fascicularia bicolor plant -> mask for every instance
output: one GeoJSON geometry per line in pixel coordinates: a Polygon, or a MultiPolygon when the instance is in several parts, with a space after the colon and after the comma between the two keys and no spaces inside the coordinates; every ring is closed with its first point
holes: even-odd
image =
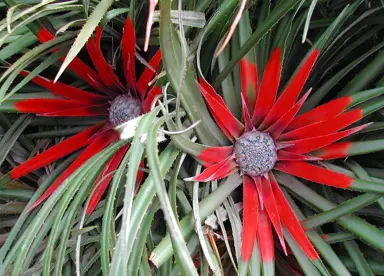
{"type": "MultiPolygon", "coordinates": [[[[75,58],[69,66],[78,75],[99,93],[93,93],[59,82],[54,82],[44,77],[36,76],[31,80],[36,84],[47,89],[59,98],[53,99],[38,98],[22,100],[14,103],[16,111],[24,113],[33,113],[39,116],[56,117],[82,117],[105,116],[107,120],[93,126],[55,145],[18,166],[0,179],[4,183],[13,179],[17,179],[31,172],[49,164],[84,147],[84,149],[77,158],[33,205],[30,209],[34,208],[47,198],[74,172],[93,156],[115,141],[119,140],[120,135],[116,128],[142,115],[150,110],[154,98],[161,93],[161,88],[154,86],[148,90],[149,85],[161,61],[161,53],[159,49],[149,63],[149,67],[145,69],[140,77],[136,82],[135,59],[135,31],[129,18],[125,23],[121,49],[123,70],[126,84],[121,82],[110,65],[106,61],[101,50],[102,29],[97,27],[94,39],[90,38],[86,45],[89,55],[96,71],[83,62],[79,58],[75,58]]],[[[92,213],[108,186],[113,176],[111,172],[115,171],[124,155],[129,148],[129,144],[123,147],[112,157],[96,180],[97,187],[91,195],[86,214],[92,213]]],[[[55,38],[47,29],[42,29],[38,35],[39,40],[43,43],[55,38]]],[[[139,171],[137,180],[139,184],[144,172],[139,171]]],[[[29,72],[23,71],[22,75],[27,76],[29,72]]]]}
{"type": "Polygon", "coordinates": [[[221,96],[202,78],[199,86],[212,114],[220,128],[231,142],[232,146],[210,147],[202,150],[197,157],[206,168],[202,173],[189,180],[205,182],[221,179],[238,171],[243,179],[243,226],[241,256],[244,262],[248,262],[252,255],[254,243],[258,243],[265,271],[273,271],[274,263],[274,247],[272,225],[278,237],[284,252],[286,248],[282,229],[283,225],[300,246],[307,256],[315,263],[319,261],[319,257],[291,208],[274,176],[275,170],[317,183],[344,189],[361,190],[370,190],[370,184],[331,170],[323,166],[319,160],[332,159],[346,156],[350,143],[334,143],[363,129],[369,124],[347,128],[371,112],[362,108],[352,108],[365,97],[374,96],[367,93],[344,97],[329,102],[302,114],[297,114],[312,90],[299,97],[307,79],[320,53],[318,49],[314,49],[282,92],[278,93],[281,71],[281,52],[278,47],[273,52],[264,72],[260,84],[257,75],[257,66],[243,59],[240,64],[242,83],[242,120],[240,121],[231,113],[221,96]]]}

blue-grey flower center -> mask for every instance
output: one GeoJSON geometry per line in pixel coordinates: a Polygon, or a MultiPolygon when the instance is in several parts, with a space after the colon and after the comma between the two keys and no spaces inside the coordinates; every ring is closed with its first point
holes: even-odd
{"type": "Polygon", "coordinates": [[[140,100],[136,98],[131,97],[127,95],[120,95],[113,100],[109,109],[109,120],[113,126],[117,126],[137,117],[142,114],[142,109],[140,100]]]}
{"type": "Polygon", "coordinates": [[[272,138],[266,133],[261,132],[254,130],[245,133],[239,137],[235,144],[235,156],[241,173],[251,176],[259,176],[263,175],[271,170],[274,166],[276,162],[277,158],[276,146],[272,138]]]}

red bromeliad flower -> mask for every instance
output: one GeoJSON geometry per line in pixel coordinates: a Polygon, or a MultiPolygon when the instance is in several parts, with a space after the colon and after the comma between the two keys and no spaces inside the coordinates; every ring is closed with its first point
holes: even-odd
{"type": "MultiPolygon", "coordinates": [[[[8,180],[19,178],[29,173],[80,149],[86,147],[77,158],[33,205],[30,209],[34,208],[51,195],[58,187],[68,177],[89,159],[113,142],[119,139],[119,134],[114,128],[149,111],[154,98],[161,93],[161,89],[154,86],[148,91],[149,84],[155,73],[152,68],[146,68],[137,83],[135,73],[135,32],[131,20],[127,18],[122,39],[122,59],[124,73],[127,85],[122,84],[103,56],[100,46],[102,31],[100,27],[96,28],[95,39],[90,39],[87,43],[87,49],[91,59],[97,71],[93,70],[76,57],[69,67],[100,93],[99,94],[88,92],[72,86],[57,82],[38,76],[33,78],[33,82],[47,89],[60,98],[52,99],[29,99],[20,101],[15,104],[17,111],[25,113],[34,113],[40,116],[48,116],[52,117],[65,116],[81,117],[86,116],[106,116],[108,120],[91,127],[59,143],[15,168],[6,176],[8,180]]],[[[128,144],[118,151],[107,163],[95,182],[98,186],[92,193],[86,214],[91,213],[97,205],[112,178],[112,172],[117,168],[121,160],[128,149],[128,144]]],[[[161,59],[160,49],[150,61],[149,65],[155,69],[159,66],[161,59]]],[[[44,29],[39,34],[39,39],[43,43],[55,37],[44,29]]],[[[144,174],[139,172],[138,183],[144,174]]],[[[21,73],[25,76],[29,74],[25,72],[21,73]]]]}
{"type": "Polygon", "coordinates": [[[340,188],[355,188],[362,183],[350,177],[316,165],[310,162],[319,160],[325,156],[342,156],[344,150],[349,144],[339,146],[332,151],[332,143],[361,130],[367,125],[344,129],[362,118],[366,113],[364,109],[358,108],[347,111],[347,109],[357,104],[362,98],[350,96],[337,99],[298,116],[297,114],[311,90],[298,99],[307,78],[319,55],[317,48],[312,52],[282,93],[277,97],[281,71],[281,56],[280,49],[275,49],[268,63],[259,87],[256,66],[243,59],[240,64],[242,80],[242,122],[236,119],[226,106],[224,101],[205,80],[201,80],[200,89],[217,123],[233,145],[229,146],[206,148],[200,152],[199,157],[206,169],[199,175],[194,177],[194,181],[210,181],[222,178],[239,171],[243,178],[243,222],[242,259],[246,262],[250,259],[256,238],[258,242],[261,254],[265,267],[272,267],[274,258],[274,247],[271,224],[276,232],[284,251],[286,251],[282,230],[282,224],[312,261],[318,260],[319,256],[308,239],[300,223],[297,219],[276,180],[273,171],[279,171],[314,182],[340,188]]]}

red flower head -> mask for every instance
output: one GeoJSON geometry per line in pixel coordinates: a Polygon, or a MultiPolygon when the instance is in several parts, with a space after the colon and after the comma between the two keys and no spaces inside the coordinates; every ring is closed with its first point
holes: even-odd
{"type": "MultiPolygon", "coordinates": [[[[49,90],[59,98],[52,99],[29,99],[20,101],[15,104],[17,111],[27,113],[34,113],[40,116],[49,116],[53,117],[62,116],[106,116],[108,120],[91,127],[67,139],[25,162],[11,171],[7,178],[15,179],[23,176],[79,149],[85,147],[81,154],[75,160],[34,204],[31,209],[37,206],[54,192],[62,182],[89,159],[110,144],[119,138],[119,133],[113,128],[149,111],[154,98],[161,93],[161,89],[155,86],[147,92],[149,84],[155,73],[152,68],[157,68],[161,60],[161,54],[160,49],[149,62],[150,68],[146,68],[137,83],[135,73],[135,32],[129,17],[126,22],[122,39],[122,61],[126,85],[123,85],[103,56],[100,45],[102,32],[100,27],[96,28],[95,39],[89,39],[86,46],[96,71],[89,67],[79,59],[75,58],[69,67],[91,86],[100,93],[88,92],[72,86],[37,76],[31,81],[49,90]]],[[[99,186],[93,191],[87,211],[88,215],[93,211],[111,180],[113,172],[118,166],[129,146],[127,144],[117,152],[107,164],[95,182],[99,186]]],[[[37,35],[42,43],[54,38],[54,36],[44,29],[37,35]]],[[[139,172],[138,180],[139,182],[143,174],[139,172]]],[[[29,74],[26,72],[21,73],[25,76],[29,74]]]]}
{"type": "MultiPolygon", "coordinates": [[[[240,66],[242,79],[242,122],[236,119],[226,106],[224,101],[205,80],[201,80],[200,89],[217,123],[233,145],[221,147],[211,147],[201,151],[199,157],[206,169],[199,175],[194,177],[194,181],[209,181],[219,179],[238,171],[243,178],[243,222],[242,259],[246,262],[251,256],[256,237],[264,265],[271,265],[274,258],[274,248],[271,224],[276,232],[284,251],[286,251],[282,230],[283,225],[311,260],[318,260],[319,256],[310,242],[275,179],[273,171],[279,171],[321,184],[344,188],[352,188],[359,184],[352,178],[316,165],[312,163],[325,155],[323,149],[329,147],[336,141],[362,130],[366,125],[345,129],[345,128],[362,118],[364,111],[360,108],[348,111],[347,109],[356,104],[357,98],[345,97],[327,103],[301,115],[296,116],[309,94],[311,89],[299,99],[299,95],[312,68],[319,54],[319,50],[314,50],[282,93],[277,97],[281,71],[281,56],[280,49],[275,49],[266,68],[259,87],[256,66],[242,59],[240,66]]],[[[339,151],[335,155],[341,156],[346,146],[338,146],[339,151]]]]}

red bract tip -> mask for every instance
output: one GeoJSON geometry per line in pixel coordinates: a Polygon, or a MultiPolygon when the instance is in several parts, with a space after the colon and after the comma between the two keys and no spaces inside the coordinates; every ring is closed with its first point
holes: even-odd
{"type": "Polygon", "coordinates": [[[280,118],[272,125],[265,131],[270,134],[274,139],[277,139],[281,133],[285,130],[288,124],[289,124],[300,109],[303,104],[309,95],[311,91],[311,88],[301,99],[280,118]]]}
{"type": "Polygon", "coordinates": [[[139,165],[139,169],[137,173],[136,182],[136,186],[134,192],[135,195],[138,191],[140,187],[140,185],[142,182],[142,180],[144,176],[144,171],[143,169],[145,168],[145,164],[144,160],[141,160],[140,164],[139,165]]]}
{"type": "Polygon", "coordinates": [[[43,113],[54,112],[60,110],[65,110],[84,106],[82,103],[74,101],[62,99],[45,99],[28,99],[19,101],[15,103],[15,107],[19,112],[28,113],[43,113]]]}
{"type": "Polygon", "coordinates": [[[342,143],[337,143],[329,145],[313,152],[312,151],[312,155],[313,155],[320,158],[324,160],[327,160],[341,158],[346,157],[348,154],[348,150],[352,147],[353,143],[351,142],[340,142],[342,143]]]}
{"type": "Polygon", "coordinates": [[[280,82],[281,68],[281,52],[279,48],[276,48],[272,54],[264,72],[263,77],[261,82],[259,94],[257,95],[257,99],[256,104],[252,118],[254,125],[257,125],[264,120],[265,117],[271,109],[275,101],[276,96],[278,88],[280,82]]]}
{"type": "Polygon", "coordinates": [[[228,158],[211,166],[207,168],[200,174],[192,178],[193,181],[206,182],[220,179],[230,175],[236,171],[238,170],[237,165],[233,157],[228,157],[228,158]]]}
{"type": "Polygon", "coordinates": [[[308,138],[325,135],[335,132],[347,127],[361,119],[363,115],[362,109],[359,108],[339,115],[330,119],[308,125],[291,131],[287,133],[283,134],[278,139],[282,141],[287,141],[299,139],[308,138]]]}
{"type": "Polygon", "coordinates": [[[16,179],[51,163],[79,149],[83,147],[89,143],[89,139],[102,127],[103,123],[100,123],[85,130],[75,135],[52,147],[38,155],[28,160],[12,170],[9,175],[14,179],[16,179]]]}
{"type": "Polygon", "coordinates": [[[101,40],[102,31],[100,27],[96,27],[95,41],[90,37],[86,45],[88,52],[92,62],[97,70],[101,80],[106,87],[123,92],[124,92],[124,88],[120,81],[109,64],[107,63],[101,50],[100,44],[101,40]]]}
{"type": "Polygon", "coordinates": [[[244,98],[244,96],[245,95],[241,94],[242,106],[242,118],[245,125],[245,131],[250,131],[254,129],[254,126],[251,119],[247,104],[244,98]]]}
{"type": "Polygon", "coordinates": [[[274,177],[272,174],[270,174],[271,184],[276,200],[277,207],[280,215],[280,219],[288,231],[294,239],[299,245],[307,256],[312,260],[318,260],[319,257],[304,231],[300,223],[296,217],[284,195],[274,177]]]}
{"type": "Polygon", "coordinates": [[[330,119],[345,111],[352,102],[352,97],[343,97],[319,106],[301,115],[296,118],[288,125],[287,130],[291,130],[300,128],[311,124],[330,119]]]}
{"type": "Polygon", "coordinates": [[[278,120],[282,116],[293,106],[301,91],[320,53],[318,49],[315,49],[309,56],[287,87],[283,92],[272,108],[269,112],[262,124],[266,127],[268,127],[278,120]]]}
{"type": "Polygon", "coordinates": [[[96,188],[91,195],[88,206],[86,212],[87,215],[90,215],[96,207],[108,186],[114,175],[113,172],[116,170],[129,147],[129,144],[120,149],[110,160],[104,167],[102,171],[98,177],[95,182],[96,188]]]}
{"type": "Polygon", "coordinates": [[[345,189],[350,187],[354,179],[344,174],[339,173],[317,166],[301,161],[282,161],[277,163],[275,169],[301,178],[321,184],[332,186],[345,189]]]}
{"type": "Polygon", "coordinates": [[[233,147],[231,146],[228,146],[224,147],[210,147],[201,151],[198,157],[202,162],[203,166],[210,166],[221,161],[229,158],[233,153],[233,147]]]}
{"type": "Polygon", "coordinates": [[[272,232],[271,223],[267,213],[264,209],[259,209],[259,216],[258,220],[257,237],[260,251],[261,259],[264,262],[269,262],[274,260],[274,244],[272,232]]]}
{"type": "MultiPolygon", "coordinates": [[[[68,66],[68,67],[80,77],[84,80],[91,85],[92,85],[91,77],[95,80],[99,81],[99,77],[97,73],[86,64],[79,59],[79,58],[75,57],[72,61],[68,66]]],[[[55,38],[55,36],[51,34],[48,30],[45,29],[41,29],[37,36],[41,43],[44,43],[55,38]]],[[[59,60],[64,61],[65,60],[66,56],[64,56],[59,60]]],[[[55,52],[58,50],[54,50],[51,52],[55,52]]]]}
{"type": "Polygon", "coordinates": [[[256,65],[247,61],[244,57],[240,62],[241,85],[242,89],[242,94],[247,105],[249,113],[253,115],[253,111],[255,104],[258,91],[258,74],[256,65]]]}
{"type": "MultiPolygon", "coordinates": [[[[226,114],[231,114],[230,110],[227,107],[224,101],[221,96],[217,94],[213,87],[203,78],[200,78],[199,83],[199,88],[202,93],[202,94],[204,98],[204,94],[203,91],[207,93],[221,105],[227,109],[226,114]]],[[[220,115],[220,113],[216,112],[215,111],[210,104],[210,103],[206,98],[207,104],[208,102],[208,107],[214,119],[222,131],[225,135],[230,141],[234,141],[235,139],[233,135],[229,129],[227,128],[226,123],[220,115]]]]}
{"type": "Polygon", "coordinates": [[[91,105],[61,110],[53,112],[38,113],[37,115],[41,116],[56,117],[61,117],[66,116],[70,117],[91,116],[99,116],[108,115],[108,107],[111,105],[108,103],[105,104],[93,105],[91,105]]]}
{"type": "Polygon", "coordinates": [[[157,72],[153,70],[157,70],[160,64],[161,60],[161,52],[159,49],[148,63],[151,68],[146,67],[144,71],[140,77],[136,85],[136,87],[140,95],[141,99],[144,99],[145,96],[149,86],[149,82],[151,81],[153,77],[156,73],[157,72]]]}
{"type": "Polygon", "coordinates": [[[226,105],[225,102],[222,97],[218,94],[216,92],[212,86],[203,78],[199,78],[199,86],[200,90],[201,88],[205,90],[200,92],[208,93],[211,97],[212,97],[218,102],[222,105],[224,106],[226,105]]]}
{"type": "Polygon", "coordinates": [[[301,154],[307,153],[318,149],[333,143],[352,134],[362,130],[370,124],[364,124],[366,125],[359,126],[351,129],[317,137],[310,138],[292,141],[288,143],[293,145],[287,149],[287,151],[296,153],[301,154]]]}
{"type": "Polygon", "coordinates": [[[200,90],[202,94],[207,102],[211,112],[215,114],[215,118],[221,129],[225,129],[225,133],[231,136],[227,136],[231,141],[234,138],[238,138],[244,130],[244,125],[235,118],[225,104],[223,100],[213,89],[209,84],[204,81],[200,86],[200,90]]]}
{"type": "MultiPolygon", "coordinates": [[[[81,89],[62,83],[58,82],[54,83],[52,80],[38,76],[36,76],[31,80],[36,84],[47,89],[54,94],[80,103],[87,104],[96,104],[101,102],[105,102],[108,98],[104,96],[93,93],[87,92],[81,89]]],[[[20,74],[24,77],[28,76],[29,72],[25,71],[21,71],[20,74]]]]}
{"type": "Polygon", "coordinates": [[[95,138],[82,152],[76,159],[55,181],[44,193],[30,208],[28,211],[32,210],[38,206],[54,192],[55,192],[60,185],[71,175],[87,161],[96,154],[109,145],[112,141],[116,139],[117,135],[116,131],[109,131],[95,138]]]}
{"type": "Polygon", "coordinates": [[[136,89],[135,85],[136,81],[135,68],[135,42],[136,44],[135,35],[135,31],[133,27],[131,19],[127,18],[124,29],[122,40],[122,50],[123,68],[127,84],[127,87],[135,91],[136,89]]]}
{"type": "Polygon", "coordinates": [[[263,203],[267,212],[268,216],[271,221],[278,236],[279,240],[284,252],[286,253],[286,248],[282,230],[280,221],[280,217],[277,209],[275,197],[269,180],[263,177],[261,179],[261,183],[259,193],[263,199],[263,203]]]}
{"type": "Polygon", "coordinates": [[[47,30],[48,29],[42,28],[37,35],[37,36],[39,40],[39,41],[43,43],[53,39],[56,37],[47,30]]]}
{"type": "Polygon", "coordinates": [[[162,94],[162,92],[161,88],[157,87],[158,86],[153,86],[148,93],[146,97],[142,103],[143,109],[144,112],[146,113],[150,111],[152,106],[152,104],[154,100],[157,96],[162,94]]]}
{"type": "Polygon", "coordinates": [[[280,161],[314,161],[321,160],[321,158],[313,156],[302,155],[290,152],[283,150],[279,150],[278,152],[278,156],[277,160],[280,161]]]}
{"type": "Polygon", "coordinates": [[[242,239],[241,254],[243,261],[247,262],[251,258],[257,231],[258,222],[259,206],[258,196],[255,184],[252,178],[247,176],[243,176],[243,228],[242,239]]]}

